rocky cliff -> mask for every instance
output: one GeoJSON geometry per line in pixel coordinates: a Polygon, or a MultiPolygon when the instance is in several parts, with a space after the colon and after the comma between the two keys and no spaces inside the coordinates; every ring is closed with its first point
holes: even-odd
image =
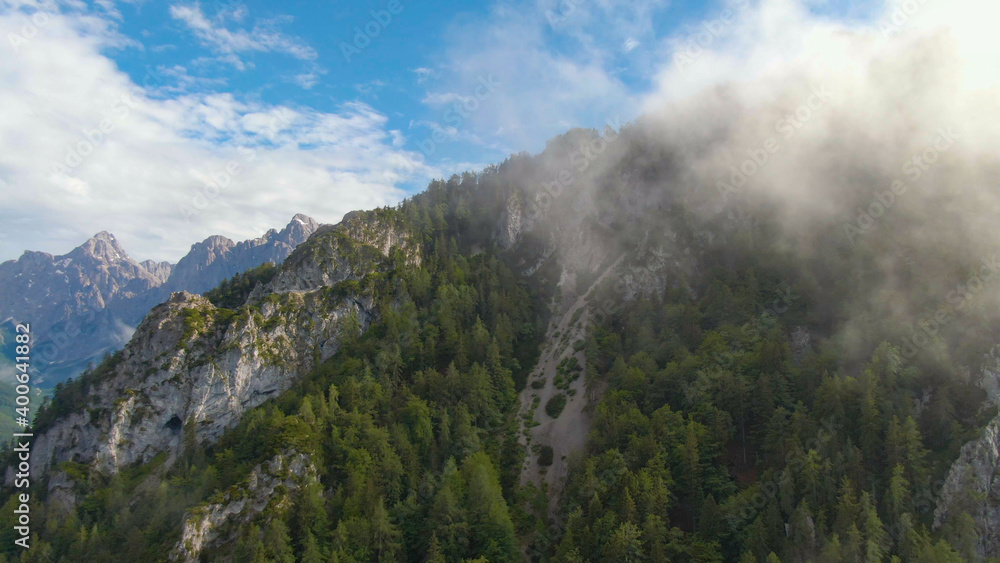
{"type": "Polygon", "coordinates": [[[254,517],[269,507],[287,507],[294,492],[307,483],[318,483],[317,470],[308,456],[292,451],[287,451],[255,467],[245,482],[233,487],[208,504],[199,507],[189,512],[185,519],[180,540],[168,556],[171,561],[197,562],[204,551],[231,540],[231,536],[242,527],[247,525],[254,517]]]}
{"type": "Polygon", "coordinates": [[[330,303],[320,295],[289,294],[275,297],[235,314],[217,308],[201,297],[181,291],[149,313],[126,348],[115,359],[108,375],[91,389],[85,409],[61,419],[37,438],[33,454],[33,470],[42,473],[54,465],[69,461],[94,465],[99,472],[108,475],[136,462],[148,461],[163,450],[173,454],[181,447],[181,430],[191,424],[199,442],[212,442],[241,419],[242,413],[283,391],[317,362],[332,355],[337,349],[337,331],[341,320],[354,313],[364,327],[370,317],[363,300],[330,303]]]}
{"type": "MultiPolygon", "coordinates": [[[[38,428],[32,459],[34,474],[45,474],[63,462],[86,463],[105,476],[166,451],[170,460],[182,449],[182,432],[189,429],[199,443],[213,443],[224,431],[238,423],[243,413],[285,390],[317,364],[337,352],[344,321],[350,319],[352,330],[365,330],[373,318],[372,299],[362,282],[367,275],[376,274],[388,265],[388,254],[411,246],[405,233],[373,221],[385,238],[382,249],[354,239],[349,233],[364,232],[351,224],[324,232],[296,251],[267,286],[259,286],[239,310],[219,309],[204,297],[179,291],[147,315],[126,347],[89,377],[84,402],[38,428]]],[[[419,260],[415,254],[406,255],[408,260],[419,260]]]]}
{"type": "MultiPolygon", "coordinates": [[[[962,511],[969,511],[979,531],[978,552],[982,559],[1000,556],[1000,414],[982,430],[978,438],[967,443],[962,449],[959,457],[953,464],[942,487],[935,513],[935,529],[953,522],[962,511]]],[[[1000,407],[1000,350],[995,349],[987,359],[981,384],[987,394],[989,402],[995,407],[1000,407]]]]}

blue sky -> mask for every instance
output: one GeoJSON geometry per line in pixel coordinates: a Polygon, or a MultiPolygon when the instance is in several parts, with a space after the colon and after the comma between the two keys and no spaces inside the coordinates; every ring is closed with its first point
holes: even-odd
{"type": "Polygon", "coordinates": [[[837,21],[839,26],[873,24],[882,8],[879,2],[831,2],[796,0],[720,0],[715,2],[651,0],[524,0],[504,2],[414,2],[403,0],[360,2],[158,1],[0,0],[0,108],[0,195],[19,204],[0,210],[0,260],[15,258],[27,248],[62,254],[100,230],[113,231],[135,258],[177,261],[191,243],[216,233],[239,239],[256,236],[302,212],[331,223],[352,209],[392,204],[424,188],[429,180],[496,162],[517,151],[540,152],[548,138],[575,126],[596,127],[628,121],[656,106],[765,69],[740,58],[773,22],[837,21]]]}
{"type": "MultiPolygon", "coordinates": [[[[453,134],[430,150],[419,144],[433,134],[433,123],[447,128],[461,118],[445,114],[449,103],[436,100],[473,94],[479,81],[451,68],[462,63],[453,53],[496,27],[517,26],[527,18],[541,35],[538,39],[551,53],[573,60],[577,53],[599,43],[607,58],[600,63],[631,92],[649,88],[650,76],[643,72],[644,52],[658,48],[656,41],[689,22],[696,23],[721,6],[710,2],[636,3],[633,9],[612,8],[585,15],[590,0],[532,3],[375,1],[371,2],[294,2],[282,3],[235,0],[219,0],[211,2],[126,4],[114,7],[120,14],[118,31],[145,46],[109,51],[108,55],[136,81],[142,81],[150,68],[166,70],[165,83],[226,92],[272,104],[299,105],[333,113],[345,102],[362,101],[388,117],[388,127],[405,134],[406,146],[446,169],[457,165],[490,163],[519,150],[539,150],[547,137],[565,130],[570,123],[537,123],[537,130],[548,132],[526,144],[514,144],[503,134],[492,136],[485,130],[477,142],[469,143],[472,131],[463,136],[453,134]],[[588,27],[604,25],[598,19],[618,13],[643,20],[631,30],[606,37],[596,37],[588,27]],[[236,37],[245,39],[245,47],[232,47],[240,42],[236,37]],[[620,43],[618,52],[607,42],[620,43]],[[175,74],[183,66],[183,77],[175,74]]],[[[583,111],[577,126],[602,126],[606,116],[583,111]]],[[[510,82],[497,85],[505,91],[523,86],[510,82]]],[[[483,69],[483,77],[489,79],[489,69],[483,69]]],[[[480,111],[488,111],[489,99],[480,111]]]]}

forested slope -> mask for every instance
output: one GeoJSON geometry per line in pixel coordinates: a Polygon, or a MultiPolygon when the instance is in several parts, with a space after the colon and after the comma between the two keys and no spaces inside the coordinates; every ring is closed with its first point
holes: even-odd
{"type": "MultiPolygon", "coordinates": [[[[575,130],[552,141],[541,156],[515,155],[499,166],[438,182],[396,207],[351,214],[335,227],[321,229],[276,269],[253,270],[200,297],[181,295],[152,313],[129,347],[77,381],[61,387],[36,420],[49,460],[36,490],[33,550],[6,554],[21,560],[476,561],[951,561],[982,560],[992,550],[982,508],[994,502],[973,483],[966,498],[939,496],[961,450],[997,414],[982,385],[998,371],[992,352],[997,333],[994,293],[965,291],[950,320],[914,347],[918,318],[949,304],[948,291],[976,265],[979,247],[959,251],[913,232],[909,221],[919,209],[902,206],[884,222],[884,235],[854,243],[845,238],[835,215],[788,222],[783,202],[757,197],[723,203],[684,173],[684,156],[654,128],[637,123],[616,131],[575,130]],[[558,385],[587,413],[586,445],[565,454],[566,481],[558,488],[524,477],[525,467],[549,468],[553,451],[525,439],[532,425],[518,401],[543,353],[567,350],[584,361],[557,365],[558,385]],[[952,510],[935,526],[935,509],[945,500],[952,510]]],[[[1,510],[3,546],[12,546],[13,495],[1,510]]],[[[861,188],[837,200],[848,207],[867,196],[861,188]]],[[[562,416],[559,405],[536,404],[552,418],[562,416]]]]}

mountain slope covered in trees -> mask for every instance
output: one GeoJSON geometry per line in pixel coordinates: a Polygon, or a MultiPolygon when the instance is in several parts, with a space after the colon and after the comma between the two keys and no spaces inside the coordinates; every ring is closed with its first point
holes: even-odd
{"type": "MultiPolygon", "coordinates": [[[[515,155],[500,165],[438,182],[396,207],[352,214],[337,226],[321,229],[275,270],[253,270],[200,297],[180,295],[145,320],[164,332],[141,328],[122,354],[60,389],[35,422],[44,451],[32,550],[6,556],[30,560],[484,561],[962,561],[998,555],[981,508],[996,502],[976,482],[945,499],[940,492],[962,450],[997,414],[984,389],[995,375],[996,316],[992,293],[965,291],[949,322],[928,336],[914,320],[949,304],[949,290],[978,267],[977,247],[961,252],[914,233],[908,220],[921,211],[919,193],[885,217],[881,236],[849,241],[836,214],[788,219],[786,201],[755,195],[721,202],[685,172],[684,156],[657,128],[641,122],[616,131],[575,130],[550,142],[540,156],[515,155]],[[589,413],[586,445],[564,455],[566,479],[557,489],[525,475],[552,467],[553,444],[526,439],[542,412],[555,419],[577,406],[589,413]],[[532,372],[547,350],[578,353],[583,362],[558,366],[559,386],[581,380],[583,392],[563,394],[562,404],[519,404],[518,394],[534,392],[532,372]],[[545,328],[582,298],[588,312],[557,326],[579,325],[571,337],[545,328]],[[217,386],[240,405],[241,416],[218,418],[217,386]],[[245,370],[229,360],[234,351],[253,360],[245,370]],[[948,516],[935,523],[935,508],[947,502],[948,516]],[[244,392],[263,379],[267,394],[244,392]]],[[[12,546],[13,495],[1,509],[3,546],[12,546]]],[[[848,210],[868,195],[860,188],[830,201],[848,210]]]]}

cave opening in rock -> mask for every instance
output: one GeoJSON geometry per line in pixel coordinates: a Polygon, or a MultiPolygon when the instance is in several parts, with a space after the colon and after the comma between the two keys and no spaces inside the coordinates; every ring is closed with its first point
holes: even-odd
{"type": "Polygon", "coordinates": [[[178,415],[174,415],[166,424],[165,427],[176,433],[180,431],[183,425],[182,421],[178,415]]]}

